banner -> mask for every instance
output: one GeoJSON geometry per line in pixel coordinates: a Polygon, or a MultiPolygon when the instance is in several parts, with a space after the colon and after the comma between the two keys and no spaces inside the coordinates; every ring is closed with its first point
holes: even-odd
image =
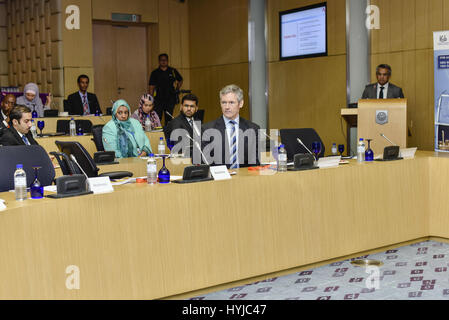
{"type": "Polygon", "coordinates": [[[449,31],[440,31],[438,32],[434,32],[434,75],[435,97],[435,151],[449,152],[449,31]]]}

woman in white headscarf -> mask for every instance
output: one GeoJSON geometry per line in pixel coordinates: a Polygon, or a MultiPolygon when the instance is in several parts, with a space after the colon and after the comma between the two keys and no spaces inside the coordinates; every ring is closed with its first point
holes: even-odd
{"type": "Polygon", "coordinates": [[[39,118],[44,117],[44,110],[49,110],[52,99],[51,92],[47,97],[46,105],[44,106],[39,96],[39,90],[38,86],[34,83],[27,83],[24,88],[24,95],[17,98],[16,105],[24,105],[28,107],[33,111],[36,111],[39,118]]]}

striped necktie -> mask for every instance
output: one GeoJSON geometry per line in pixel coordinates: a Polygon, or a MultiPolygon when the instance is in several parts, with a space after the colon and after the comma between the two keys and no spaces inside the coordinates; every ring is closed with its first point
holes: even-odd
{"type": "Polygon", "coordinates": [[[238,158],[237,147],[237,139],[236,124],[238,124],[234,121],[232,120],[228,123],[232,124],[232,127],[230,139],[231,142],[230,147],[230,164],[231,164],[230,168],[233,169],[239,168],[238,158]]]}
{"type": "Polygon", "coordinates": [[[22,135],[22,140],[24,141],[25,145],[30,145],[30,143],[26,136],[24,135],[22,135]]]}
{"type": "Polygon", "coordinates": [[[89,115],[89,107],[87,102],[86,95],[83,95],[83,107],[84,115],[89,115]]]}

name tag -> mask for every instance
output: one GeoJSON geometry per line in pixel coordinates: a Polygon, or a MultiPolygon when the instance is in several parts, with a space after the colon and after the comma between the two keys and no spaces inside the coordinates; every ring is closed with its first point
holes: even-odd
{"type": "Polygon", "coordinates": [[[109,177],[97,177],[95,178],[89,178],[88,181],[89,190],[93,192],[95,194],[99,194],[113,192],[114,190],[110,180],[109,177]]]}
{"type": "Polygon", "coordinates": [[[210,167],[210,171],[212,176],[213,176],[214,180],[224,180],[231,179],[231,176],[226,166],[224,165],[222,166],[216,166],[210,167]]]}

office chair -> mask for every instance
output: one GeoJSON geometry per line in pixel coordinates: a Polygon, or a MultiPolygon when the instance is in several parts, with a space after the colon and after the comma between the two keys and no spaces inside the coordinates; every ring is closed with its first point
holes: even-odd
{"type": "Polygon", "coordinates": [[[108,107],[106,110],[106,115],[112,115],[112,107],[108,107]]]}
{"type": "Polygon", "coordinates": [[[63,102],[63,106],[64,112],[69,112],[70,110],[70,104],[68,100],[64,99],[63,102]]]}
{"type": "Polygon", "coordinates": [[[6,146],[0,147],[0,192],[8,191],[14,189],[14,174],[17,164],[22,164],[27,176],[27,186],[31,185],[35,178],[35,175],[33,167],[39,167],[38,174],[38,179],[43,186],[47,186],[52,184],[55,177],[55,171],[52,163],[47,153],[43,147],[36,145],[27,146],[23,145],[19,146],[6,146]]]}
{"type": "MultiPolygon", "coordinates": [[[[92,122],[89,120],[75,120],[76,126],[76,130],[78,133],[78,129],[81,127],[83,131],[83,133],[91,133],[92,131],[92,122]]],[[[69,127],[70,120],[57,120],[57,132],[63,132],[67,134],[67,136],[70,132],[70,125],[69,127]]]]}
{"type": "MultiPolygon", "coordinates": [[[[132,177],[133,175],[131,172],[127,171],[105,172],[107,173],[98,174],[99,169],[92,158],[82,145],[78,142],[72,141],[54,141],[60,151],[64,153],[69,157],[72,155],[75,157],[80,167],[81,167],[88,177],[96,177],[100,176],[102,177],[106,176],[112,179],[121,179],[127,177],[132,177]]],[[[79,172],[71,172],[71,174],[76,174],[79,172]]]]}
{"type": "Polygon", "coordinates": [[[81,170],[78,167],[65,153],[61,152],[50,152],[50,154],[54,156],[56,160],[57,160],[63,174],[63,175],[82,174],[81,170]]]}
{"type": "Polygon", "coordinates": [[[293,161],[295,154],[304,153],[309,153],[303,146],[298,143],[297,138],[301,139],[310,151],[312,151],[312,143],[315,141],[321,142],[322,149],[318,157],[323,157],[325,153],[325,147],[319,135],[314,129],[310,128],[304,128],[302,129],[281,129],[280,131],[281,141],[285,146],[287,152],[287,156],[289,161],[293,161]]]}
{"type": "Polygon", "coordinates": [[[44,110],[44,117],[58,117],[58,115],[59,111],[57,110],[51,109],[53,110],[44,110]]]}
{"type": "Polygon", "coordinates": [[[104,125],[94,125],[92,128],[92,132],[93,136],[92,141],[95,143],[97,151],[105,151],[104,148],[102,140],[102,132],[104,125]]]}

